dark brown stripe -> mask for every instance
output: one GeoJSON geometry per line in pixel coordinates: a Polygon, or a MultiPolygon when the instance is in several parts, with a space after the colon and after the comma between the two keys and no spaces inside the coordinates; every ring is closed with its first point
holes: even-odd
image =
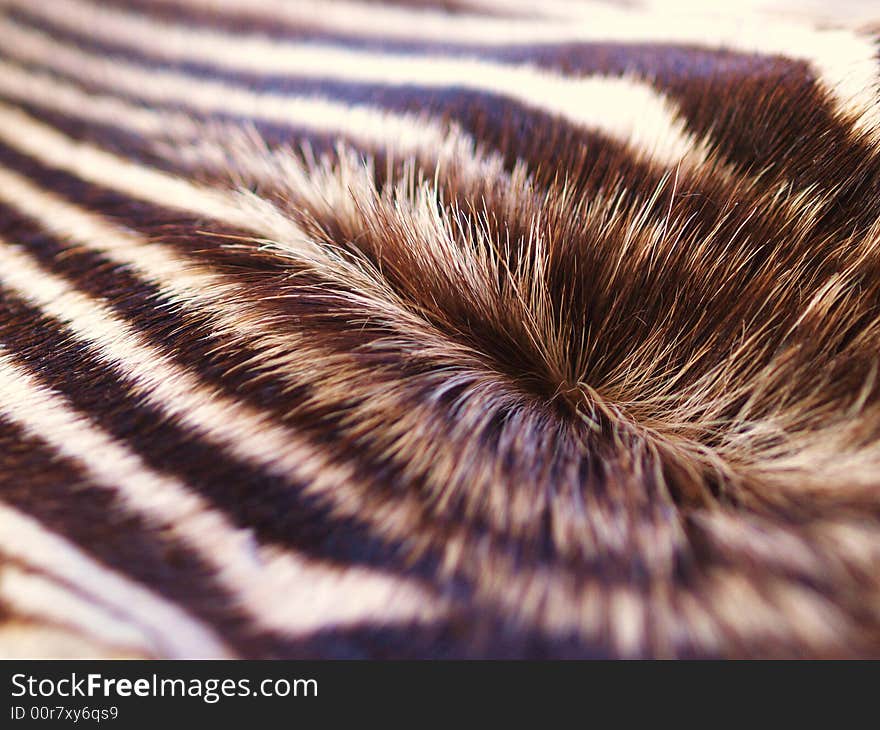
{"type": "Polygon", "coordinates": [[[0,338],[17,360],[45,384],[66,396],[74,407],[90,415],[95,423],[128,446],[156,471],[178,475],[241,527],[254,529],[260,540],[299,550],[313,558],[344,564],[357,564],[390,569],[394,566],[408,574],[434,573],[427,558],[420,562],[410,561],[401,545],[379,539],[355,520],[335,517],[326,505],[303,495],[301,486],[260,473],[233,460],[222,451],[206,444],[133,395],[122,379],[115,377],[87,345],[66,335],[58,322],[38,312],[7,292],[0,293],[0,338]]]}
{"type": "Polygon", "coordinates": [[[679,103],[690,128],[700,134],[710,134],[719,151],[744,172],[761,172],[766,187],[788,185],[793,193],[810,190],[810,201],[824,203],[816,228],[817,232],[843,237],[865,233],[880,215],[880,157],[873,142],[855,133],[851,121],[834,115],[832,102],[819,88],[805,65],[791,62],[777,66],[763,74],[751,74],[746,69],[669,83],[666,89],[679,103]]]}
{"type": "Polygon", "coordinates": [[[211,570],[186,547],[122,508],[113,492],[90,483],[76,464],[59,455],[40,440],[26,435],[17,427],[0,418],[0,499],[37,520],[49,530],[79,546],[98,562],[139,582],[211,626],[236,650],[249,654],[254,650],[254,632],[246,618],[236,610],[230,597],[216,582],[211,570]]]}
{"type": "MultiPolygon", "coordinates": [[[[491,613],[456,612],[448,621],[400,626],[376,624],[320,630],[297,639],[258,630],[236,607],[230,595],[216,582],[211,570],[186,547],[125,510],[111,490],[91,484],[77,465],[62,457],[39,440],[25,435],[20,429],[0,417],[0,500],[38,520],[46,529],[74,543],[96,561],[140,583],[203,621],[244,658],[400,659],[433,656],[438,652],[449,658],[528,657],[556,656],[561,651],[573,657],[592,656],[596,651],[573,637],[564,641],[538,632],[505,630],[501,621],[491,613]]],[[[12,614],[0,615],[0,621],[11,620],[12,614]]]]}

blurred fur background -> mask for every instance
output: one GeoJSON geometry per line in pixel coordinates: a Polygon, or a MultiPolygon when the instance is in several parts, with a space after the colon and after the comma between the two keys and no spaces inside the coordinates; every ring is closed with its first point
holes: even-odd
{"type": "Polygon", "coordinates": [[[292,657],[859,657],[880,655],[880,174],[877,36],[880,18],[874,3],[709,3],[480,0],[369,2],[365,0],[0,0],[0,652],[3,656],[292,657]]]}

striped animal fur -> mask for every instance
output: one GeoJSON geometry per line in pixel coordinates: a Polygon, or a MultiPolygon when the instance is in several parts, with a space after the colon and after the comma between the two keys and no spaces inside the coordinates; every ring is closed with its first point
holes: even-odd
{"type": "Polygon", "coordinates": [[[735,11],[699,3],[482,0],[372,2],[357,0],[0,0],[0,655],[194,657],[859,657],[880,655],[880,148],[877,28],[868,3],[734,3],[735,11]]]}

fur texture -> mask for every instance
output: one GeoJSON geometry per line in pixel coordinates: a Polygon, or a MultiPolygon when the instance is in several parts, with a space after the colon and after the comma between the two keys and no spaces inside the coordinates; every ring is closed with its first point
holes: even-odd
{"type": "Polygon", "coordinates": [[[859,657],[880,655],[880,169],[875,38],[859,6],[835,19],[769,5],[736,14],[670,4],[466,2],[373,4],[224,0],[1,1],[0,27],[0,651],[4,655],[330,657],[859,657]]]}

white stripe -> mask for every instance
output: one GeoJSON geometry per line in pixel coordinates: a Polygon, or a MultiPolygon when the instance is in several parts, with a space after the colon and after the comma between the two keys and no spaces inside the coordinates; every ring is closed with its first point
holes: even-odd
{"type": "MultiPolygon", "coordinates": [[[[576,125],[603,133],[633,147],[634,152],[673,166],[687,157],[696,165],[708,156],[706,145],[694,139],[677,117],[675,106],[646,82],[616,77],[567,78],[529,66],[513,66],[472,59],[397,55],[353,51],[315,44],[291,44],[267,49],[244,47],[240,52],[247,71],[288,73],[301,77],[428,87],[455,87],[500,94],[564,118],[576,125]]],[[[289,121],[304,114],[302,98],[255,92],[225,83],[163,70],[154,70],[115,59],[112,63],[9,21],[0,21],[0,33],[4,33],[4,51],[107,83],[154,102],[179,103],[204,112],[223,112],[276,121],[289,121]]],[[[191,40],[165,48],[165,29],[156,27],[153,52],[164,50],[169,57],[194,57],[197,49],[213,62],[229,64],[229,58],[240,58],[239,53],[229,53],[230,42],[261,45],[269,42],[226,39],[198,34],[191,40]]],[[[406,124],[402,131],[412,131],[412,125],[406,124]]],[[[167,30],[174,38],[175,26],[167,30]]],[[[332,108],[323,114],[333,116],[332,108]]]]}
{"type": "Polygon", "coordinates": [[[19,659],[77,659],[90,658],[113,659],[152,658],[152,655],[144,651],[134,652],[130,649],[125,650],[117,646],[109,646],[87,636],[82,635],[72,629],[55,624],[21,618],[13,618],[0,624],[0,655],[4,660],[19,659]]]}
{"type": "MultiPolygon", "coordinates": [[[[739,0],[735,3],[707,3],[703,0],[640,0],[640,11],[654,13],[670,13],[715,17],[721,22],[734,22],[749,15],[757,21],[762,18],[778,23],[809,25],[814,28],[842,28],[856,30],[863,28],[870,32],[867,26],[880,20],[880,12],[876,0],[844,0],[834,3],[823,0],[739,0]]],[[[579,9],[582,16],[586,13],[576,1],[571,6],[579,9]]],[[[554,5],[564,5],[557,0],[554,5]]],[[[518,3],[524,0],[514,0],[518,3]]]]}
{"type": "MultiPolygon", "coordinates": [[[[216,572],[217,579],[263,628],[294,634],[351,623],[433,619],[443,610],[434,597],[418,588],[412,581],[357,567],[342,569],[321,565],[292,553],[258,545],[251,530],[238,528],[179,480],[150,470],[137,455],[71,408],[65,398],[41,386],[0,348],[0,411],[31,434],[46,441],[61,454],[81,464],[92,481],[116,491],[125,507],[182,541],[216,572]]],[[[40,281],[34,286],[50,297],[53,283],[40,281]]],[[[95,337],[106,337],[100,323],[90,322],[95,337]]]]}
{"type": "MultiPolygon", "coordinates": [[[[224,657],[229,652],[211,631],[179,608],[140,585],[97,563],[69,541],[47,530],[32,518],[0,502],[0,552],[30,566],[75,584],[86,594],[94,597],[95,603],[90,606],[72,594],[64,594],[57,583],[50,597],[52,587],[47,580],[40,586],[32,576],[19,575],[11,581],[7,566],[0,565],[0,594],[4,603],[32,615],[76,625],[84,632],[98,636],[103,640],[140,645],[169,658],[224,657]],[[123,625],[102,609],[102,605],[125,617],[132,623],[123,625]],[[97,613],[102,617],[100,622],[91,621],[97,613]]],[[[34,493],[33,498],[38,501],[41,495],[34,493]]]]}
{"type": "MultiPolygon", "coordinates": [[[[83,596],[58,581],[32,571],[22,569],[10,562],[0,566],[0,597],[5,607],[16,615],[28,617],[32,620],[62,625],[81,636],[94,638],[105,644],[119,647],[128,654],[135,655],[146,653],[159,654],[162,646],[161,635],[157,626],[153,625],[148,633],[141,627],[131,623],[129,617],[117,615],[97,601],[83,596]]],[[[187,626],[163,626],[164,631],[186,631],[187,626]]],[[[189,658],[185,655],[177,654],[177,658],[189,658]]],[[[84,586],[87,593],[90,586],[84,586]]]]}

